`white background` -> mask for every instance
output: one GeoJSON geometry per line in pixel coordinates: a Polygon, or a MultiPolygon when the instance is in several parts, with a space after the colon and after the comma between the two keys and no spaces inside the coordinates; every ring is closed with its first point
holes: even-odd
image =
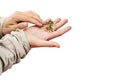
{"type": "Polygon", "coordinates": [[[3,17],[11,15],[13,12],[18,11],[23,11],[32,10],[39,14],[43,20],[44,20],[50,17],[50,18],[54,19],[59,17],[63,19],[65,18],[69,19],[69,21],[66,25],[70,25],[72,26],[72,30],[64,35],[54,40],[55,41],[59,42],[61,44],[61,48],[40,48],[32,49],[29,53],[20,63],[15,65],[0,76],[0,80],[120,80],[120,4],[119,0],[0,0],[0,16],[4,16],[3,17]]]}

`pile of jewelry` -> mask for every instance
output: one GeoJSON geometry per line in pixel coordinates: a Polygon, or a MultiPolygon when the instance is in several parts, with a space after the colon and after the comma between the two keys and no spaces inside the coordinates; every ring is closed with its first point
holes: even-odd
{"type": "Polygon", "coordinates": [[[51,20],[47,22],[46,25],[46,31],[49,32],[53,32],[54,31],[53,28],[54,22],[51,20]]]}

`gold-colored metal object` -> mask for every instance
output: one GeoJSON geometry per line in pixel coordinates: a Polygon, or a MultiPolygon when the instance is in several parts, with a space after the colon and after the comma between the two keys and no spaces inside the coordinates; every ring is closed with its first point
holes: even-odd
{"type": "Polygon", "coordinates": [[[51,32],[55,31],[53,29],[54,22],[51,20],[47,22],[46,25],[46,31],[51,32]]]}

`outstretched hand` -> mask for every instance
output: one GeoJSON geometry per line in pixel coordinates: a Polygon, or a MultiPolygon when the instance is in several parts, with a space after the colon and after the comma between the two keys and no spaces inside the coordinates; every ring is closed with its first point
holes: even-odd
{"type": "Polygon", "coordinates": [[[59,17],[57,20],[56,18],[54,22],[55,24],[53,29],[55,30],[52,32],[47,32],[45,26],[42,26],[41,28],[35,25],[36,26],[29,27],[24,30],[25,34],[26,34],[30,44],[31,48],[36,47],[58,47],[59,48],[60,47],[59,43],[53,41],[49,41],[52,39],[60,36],[69,31],[71,28],[72,27],[68,26],[59,30],[58,29],[60,28],[68,22],[68,20],[67,19],[61,20],[59,17]]]}

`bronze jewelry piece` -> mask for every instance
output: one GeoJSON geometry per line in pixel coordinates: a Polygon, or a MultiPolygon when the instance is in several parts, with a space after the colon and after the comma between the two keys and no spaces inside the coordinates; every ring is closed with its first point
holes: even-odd
{"type": "Polygon", "coordinates": [[[53,29],[54,22],[51,20],[47,22],[46,25],[46,31],[51,32],[55,31],[53,29]]]}

